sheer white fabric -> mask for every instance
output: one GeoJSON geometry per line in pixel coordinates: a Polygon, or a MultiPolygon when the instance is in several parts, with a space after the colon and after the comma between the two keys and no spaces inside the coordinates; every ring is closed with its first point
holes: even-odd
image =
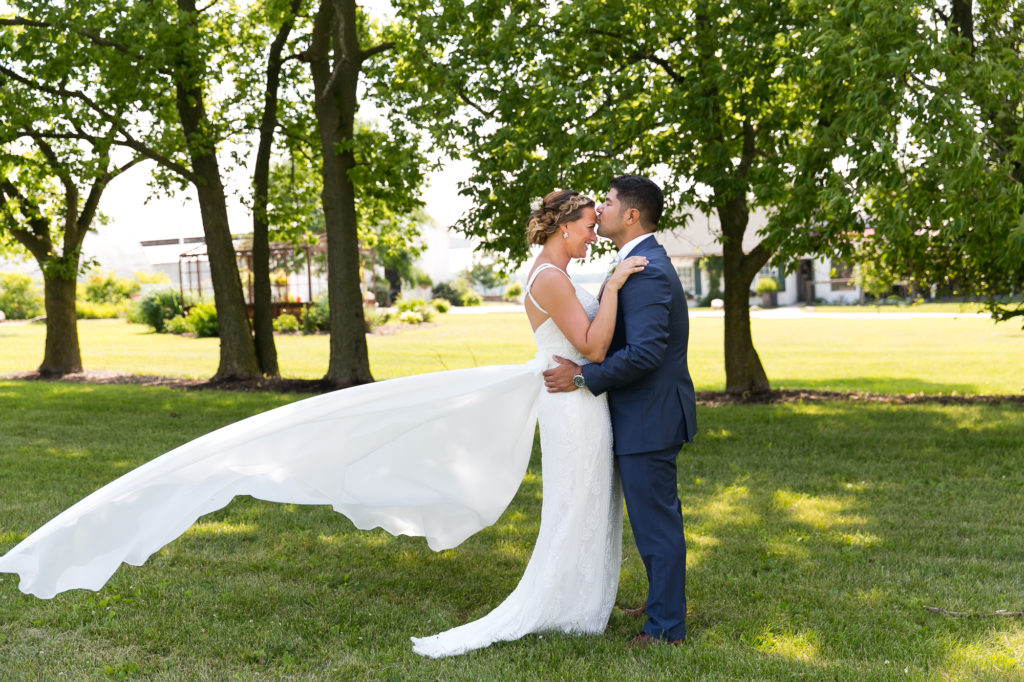
{"type": "Polygon", "coordinates": [[[363,530],[379,526],[393,534],[424,536],[432,550],[448,549],[497,520],[519,488],[531,455],[543,363],[537,360],[523,365],[485,367],[414,376],[351,388],[299,401],[235,423],[191,441],[131,471],[62,512],[0,558],[0,572],[20,574],[20,590],[46,599],[71,588],[100,589],[122,562],[140,566],[159,549],[186,531],[201,516],[225,506],[238,494],[282,503],[330,505],[363,530]]]}
{"type": "MultiPolygon", "coordinates": [[[[605,631],[617,590],[621,555],[622,512],[621,491],[613,463],[610,419],[605,395],[595,397],[584,389],[567,393],[541,393],[538,411],[542,452],[543,496],[540,530],[531,558],[517,587],[499,606],[480,619],[430,637],[412,638],[415,653],[431,657],[451,656],[536,632],[599,633],[605,631]]],[[[562,356],[580,363],[586,362],[549,317],[534,333],[540,357],[562,356]]],[[[586,290],[576,287],[577,295],[592,320],[599,304],[586,290]]]]}
{"type": "MultiPolygon", "coordinates": [[[[0,572],[20,574],[20,590],[44,599],[74,588],[100,590],[122,562],[138,565],[189,528],[201,516],[225,506],[238,494],[284,503],[330,505],[362,529],[380,527],[393,534],[424,536],[432,550],[448,549],[497,520],[517,491],[528,465],[538,413],[542,448],[543,494],[541,525],[536,545],[521,582],[508,598],[482,619],[430,637],[413,639],[415,652],[432,657],[454,655],[535,632],[599,633],[605,629],[616,594],[621,552],[621,492],[613,464],[610,420],[606,400],[584,390],[557,394],[545,393],[540,373],[557,355],[584,362],[550,319],[535,330],[538,358],[524,365],[477,368],[414,376],[347,389],[289,404],[230,425],[178,447],[119,478],[62,512],[0,558],[0,572]]],[[[577,293],[592,319],[598,302],[579,287],[577,293]]]]}

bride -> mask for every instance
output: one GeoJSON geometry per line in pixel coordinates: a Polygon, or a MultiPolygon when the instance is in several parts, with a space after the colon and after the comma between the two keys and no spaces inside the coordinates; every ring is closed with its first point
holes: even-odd
{"type": "Polygon", "coordinates": [[[100,590],[122,562],[138,566],[185,531],[201,516],[226,506],[237,494],[288,504],[329,504],[361,529],[380,527],[390,533],[423,536],[433,551],[452,548],[482,528],[495,523],[516,493],[528,466],[536,421],[540,423],[543,475],[542,517],[537,543],[520,584],[506,600],[485,617],[434,636],[413,640],[415,652],[434,657],[453,655],[539,631],[602,632],[606,626],[615,595],[620,564],[622,507],[613,465],[610,422],[605,398],[583,391],[544,393],[541,373],[557,355],[581,362],[602,360],[613,334],[619,287],[646,263],[640,256],[624,260],[606,282],[600,302],[569,281],[564,269],[572,257],[583,257],[596,238],[594,201],[567,189],[550,193],[531,212],[528,231],[530,243],[543,245],[527,282],[527,312],[538,348],[537,358],[524,365],[491,366],[413,376],[360,386],[299,401],[231,424],[173,449],[104,486],[47,522],[0,558],[0,572],[19,574],[21,591],[47,599],[72,588],[100,590]]]}
{"type": "MultiPolygon", "coordinates": [[[[557,630],[569,633],[599,633],[605,630],[617,590],[621,553],[622,513],[621,491],[614,470],[611,427],[606,398],[585,391],[540,394],[538,416],[541,443],[543,495],[540,530],[531,558],[517,587],[500,605],[481,619],[430,637],[412,639],[416,653],[433,657],[458,654],[499,641],[515,640],[529,633],[557,630]]],[[[647,260],[641,257],[626,258],[606,282],[600,303],[589,293],[573,284],[564,270],[571,258],[585,258],[589,244],[597,241],[594,200],[570,190],[550,192],[532,211],[527,232],[529,243],[543,245],[526,283],[526,309],[540,356],[559,356],[581,363],[602,361],[612,339],[617,310],[618,291],[629,275],[642,269],[647,260]]]]}

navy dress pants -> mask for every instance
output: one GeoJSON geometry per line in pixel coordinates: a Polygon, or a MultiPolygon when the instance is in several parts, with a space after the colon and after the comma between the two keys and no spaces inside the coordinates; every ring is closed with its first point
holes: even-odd
{"type": "Polygon", "coordinates": [[[646,611],[647,621],[641,631],[654,637],[672,640],[683,639],[686,634],[685,568],[686,552],[682,518],[676,480],[676,459],[681,445],[666,450],[647,453],[615,456],[620,473],[625,502],[638,551],[645,567],[649,583],[646,611]]]}

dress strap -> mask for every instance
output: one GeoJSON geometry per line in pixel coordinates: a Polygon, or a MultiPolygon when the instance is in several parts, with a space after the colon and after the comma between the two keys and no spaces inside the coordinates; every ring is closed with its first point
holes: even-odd
{"type": "Polygon", "coordinates": [[[541,307],[532,294],[532,285],[539,273],[546,269],[554,269],[566,276],[566,278],[569,278],[568,274],[563,270],[555,265],[550,263],[543,263],[538,266],[530,276],[526,286],[526,291],[527,295],[539,311],[546,315],[548,314],[546,310],[541,307]]]}

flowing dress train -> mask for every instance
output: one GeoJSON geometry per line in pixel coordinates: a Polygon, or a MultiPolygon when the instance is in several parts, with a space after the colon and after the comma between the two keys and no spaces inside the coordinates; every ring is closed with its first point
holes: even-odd
{"type": "MultiPolygon", "coordinates": [[[[545,393],[541,373],[556,355],[583,361],[550,319],[536,329],[537,357],[525,365],[483,367],[412,376],[346,389],[300,401],[233,423],[173,449],[102,487],[50,520],[0,557],[0,572],[19,574],[21,591],[46,599],[72,588],[99,590],[123,562],[140,566],[155,552],[185,532],[200,516],[224,507],[238,494],[281,503],[330,505],[361,529],[380,527],[390,533],[425,537],[431,550],[449,549],[498,519],[517,492],[528,465],[539,409],[543,473],[542,518],[537,542],[520,584],[503,603],[482,619],[433,636],[413,640],[416,652],[434,657],[456,654],[547,629],[578,633],[601,633],[607,625],[617,587],[621,549],[621,492],[613,465],[610,421],[606,400],[584,390],[558,394],[545,393]]],[[[598,302],[581,288],[576,293],[592,318],[598,302]]]]}

